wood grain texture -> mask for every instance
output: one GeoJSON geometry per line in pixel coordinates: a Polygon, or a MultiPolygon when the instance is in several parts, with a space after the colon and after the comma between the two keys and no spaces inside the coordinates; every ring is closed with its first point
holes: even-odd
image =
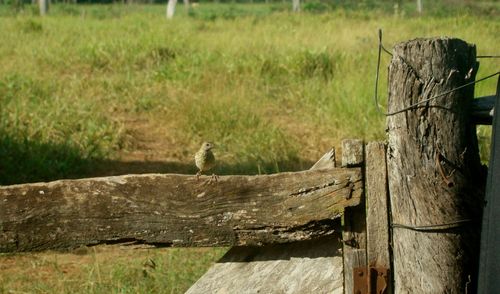
{"type": "MultiPolygon", "coordinates": [[[[354,267],[363,266],[367,265],[366,260],[366,208],[365,201],[362,201],[359,206],[346,208],[344,214],[342,231],[344,266],[344,293],[353,293],[353,278],[352,278],[354,267]]],[[[342,166],[361,166],[364,162],[364,144],[362,140],[356,139],[348,139],[342,141],[342,166]]]]}
{"type": "Polygon", "coordinates": [[[363,145],[363,141],[359,139],[343,139],[342,142],[342,166],[345,167],[359,166],[363,163],[364,159],[363,145]]]}
{"type": "Polygon", "coordinates": [[[347,294],[358,294],[354,292],[354,286],[353,269],[359,267],[366,266],[366,249],[351,249],[349,250],[344,250],[343,254],[344,262],[343,260],[344,268],[344,293],[347,294]]]}
{"type": "Polygon", "coordinates": [[[331,221],[342,216],[344,207],[359,204],[362,192],[361,169],[332,169],[258,176],[221,176],[217,184],[205,185],[206,176],[197,181],[195,176],[166,174],[131,175],[77,180],[66,180],[51,182],[0,187],[0,252],[27,251],[68,248],[91,244],[129,242],[167,246],[207,246],[256,245],[306,240],[332,234],[336,231],[331,221]]]}
{"type": "MultiPolygon", "coordinates": [[[[411,226],[435,225],[469,219],[473,221],[452,229],[421,232],[399,227],[393,227],[393,249],[395,293],[465,293],[466,284],[473,290],[476,277],[479,233],[479,223],[484,183],[484,175],[481,171],[475,133],[470,114],[473,96],[473,87],[471,86],[427,102],[415,108],[388,117],[388,149],[387,154],[390,201],[393,223],[411,226]],[[468,284],[469,275],[473,282],[468,284]]],[[[389,69],[389,89],[388,112],[395,112],[415,103],[455,88],[473,80],[478,66],[475,59],[475,46],[458,39],[435,38],[431,39],[418,39],[396,45],[393,51],[393,56],[389,69]]]]}
{"type": "Polygon", "coordinates": [[[207,273],[188,290],[186,294],[203,294],[207,293],[228,294],[236,293],[240,294],[269,293],[290,293],[343,294],[342,256],[340,241],[338,243],[339,235],[313,240],[283,244],[270,245],[259,247],[232,247],[222,259],[209,269],[207,273]]]}
{"type": "MultiPolygon", "coordinates": [[[[257,247],[253,246],[246,246],[234,247],[190,288],[187,293],[192,294],[221,293],[343,293],[343,271],[341,245],[340,241],[341,237],[339,229],[334,235],[315,240],[257,247]]],[[[335,167],[335,150],[331,149],[310,169],[312,170],[335,167]]],[[[332,225],[332,229],[340,225],[340,218],[332,225]]]]}
{"type": "Polygon", "coordinates": [[[366,159],[365,181],[366,185],[365,193],[366,197],[366,211],[367,217],[366,221],[367,227],[367,261],[369,265],[390,268],[389,241],[389,232],[390,228],[389,224],[388,203],[387,173],[386,162],[386,151],[384,142],[372,142],[367,144],[365,149],[366,159]]]}
{"type": "Polygon", "coordinates": [[[327,169],[336,168],[336,153],[335,148],[332,148],[319,159],[310,169],[311,170],[327,169]]]}

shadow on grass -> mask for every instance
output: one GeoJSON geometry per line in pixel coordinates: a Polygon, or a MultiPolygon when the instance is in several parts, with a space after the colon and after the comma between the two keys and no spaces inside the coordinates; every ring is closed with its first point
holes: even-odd
{"type": "Polygon", "coordinates": [[[0,132],[0,185],[5,185],[31,182],[48,181],[63,178],[76,178],[83,174],[88,173],[91,169],[92,161],[84,158],[78,149],[65,144],[60,144],[42,143],[24,138],[20,139],[0,132]]]}
{"type": "MultiPolygon", "coordinates": [[[[194,175],[198,171],[193,162],[186,163],[159,161],[126,161],[105,160],[93,162],[94,168],[91,174],[94,176],[107,176],[129,174],[160,173],[191,174],[194,175]]],[[[230,164],[220,163],[211,171],[204,173],[209,175],[213,173],[220,175],[244,175],[267,174],[280,172],[304,170],[309,168],[315,163],[296,159],[287,161],[265,162],[258,164],[254,162],[246,162],[235,164],[230,164]]]]}
{"type": "MultiPolygon", "coordinates": [[[[26,139],[19,139],[0,133],[0,185],[6,185],[35,182],[53,181],[59,179],[69,179],[102,176],[108,176],[128,174],[161,173],[194,174],[198,171],[193,162],[182,163],[178,162],[154,161],[131,161],[109,160],[98,158],[89,158],[84,156],[78,148],[65,144],[42,143],[26,139]]],[[[312,166],[313,162],[293,158],[289,160],[280,160],[272,162],[244,162],[236,164],[226,164],[222,162],[212,171],[218,175],[243,174],[249,175],[304,170],[312,166]]]]}

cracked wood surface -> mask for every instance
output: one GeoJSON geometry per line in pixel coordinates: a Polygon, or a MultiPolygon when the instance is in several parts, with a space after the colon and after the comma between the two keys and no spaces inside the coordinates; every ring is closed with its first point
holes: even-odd
{"type": "MultiPolygon", "coordinates": [[[[218,293],[319,293],[330,293],[339,294],[343,293],[343,276],[341,234],[338,230],[332,235],[318,239],[280,244],[272,244],[258,247],[252,246],[245,246],[233,247],[194,284],[190,288],[186,293],[191,294],[218,293]]],[[[310,170],[330,169],[336,166],[335,148],[333,148],[312,166],[310,170]]],[[[339,219],[333,226],[339,225],[339,219]]]]}
{"type": "Polygon", "coordinates": [[[214,264],[185,294],[196,294],[215,293],[219,294],[234,293],[242,294],[269,293],[303,293],[326,294],[343,294],[343,286],[342,246],[338,239],[342,236],[338,233],[334,235],[314,240],[281,244],[273,244],[259,247],[249,246],[232,247],[221,260],[214,264]]]}
{"type": "MultiPolygon", "coordinates": [[[[395,293],[470,293],[474,291],[477,272],[479,225],[484,177],[480,165],[475,128],[471,122],[471,113],[474,87],[470,86],[424,103],[415,108],[388,117],[388,138],[387,163],[392,223],[407,226],[423,226],[444,224],[461,220],[472,220],[457,227],[444,230],[418,231],[399,226],[392,229],[395,293]]],[[[478,65],[475,58],[475,46],[458,39],[444,38],[414,40],[396,45],[389,69],[389,89],[388,112],[394,112],[474,80],[478,65]]]]}
{"type": "Polygon", "coordinates": [[[216,184],[205,184],[206,176],[197,181],[196,177],[188,175],[164,174],[131,175],[6,186],[0,188],[0,252],[32,251],[70,248],[86,245],[106,243],[121,243],[150,244],[158,246],[208,246],[259,245],[312,239],[333,234],[338,228],[336,219],[341,216],[345,207],[358,205],[362,192],[361,170],[357,168],[319,170],[256,176],[221,176],[216,184]]]}

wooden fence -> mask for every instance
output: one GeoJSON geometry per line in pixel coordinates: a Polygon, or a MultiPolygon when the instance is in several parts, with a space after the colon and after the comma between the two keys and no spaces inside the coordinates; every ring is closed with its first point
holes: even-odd
{"type": "Polygon", "coordinates": [[[474,46],[457,39],[436,38],[414,40],[396,45],[389,69],[389,95],[387,121],[388,141],[364,144],[361,140],[343,140],[341,167],[336,167],[335,150],[331,150],[308,171],[252,176],[221,176],[217,183],[209,185],[191,175],[161,174],[131,175],[6,186],[0,188],[0,252],[16,252],[71,248],[87,245],[124,243],[163,246],[233,246],[223,258],[189,289],[190,293],[474,293],[477,286],[479,246],[486,171],[479,161],[475,122],[492,116],[482,108],[472,115],[473,86],[456,88],[474,80],[478,68],[474,46]]]}

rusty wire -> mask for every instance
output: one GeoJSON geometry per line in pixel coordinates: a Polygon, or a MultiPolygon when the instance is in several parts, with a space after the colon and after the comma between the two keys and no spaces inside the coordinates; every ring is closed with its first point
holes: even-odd
{"type": "MultiPolygon", "coordinates": [[[[375,81],[375,89],[374,98],[377,111],[383,115],[390,116],[410,110],[417,106],[430,101],[446,95],[458,90],[488,79],[500,74],[500,71],[457,87],[413,104],[400,110],[392,112],[385,112],[378,102],[378,89],[381,55],[382,51],[383,51],[391,56],[394,56],[383,46],[382,39],[382,30],[379,28],[379,41],[378,48],[377,67],[375,81]]],[[[423,232],[433,232],[444,231],[461,227],[474,221],[471,219],[461,219],[440,224],[422,225],[410,225],[395,223],[390,223],[391,229],[397,228],[423,232]]],[[[478,56],[475,58],[500,58],[500,56],[490,55],[484,55],[478,56]]]]}
{"type": "Polygon", "coordinates": [[[500,55],[479,55],[475,57],[479,59],[484,58],[500,58],[500,55]]]}
{"type": "MultiPolygon", "coordinates": [[[[374,98],[377,111],[381,114],[386,116],[390,116],[408,111],[420,105],[436,99],[466,87],[470,86],[488,79],[500,74],[500,71],[489,75],[479,79],[465,84],[439,94],[433,96],[410,105],[409,106],[399,110],[391,112],[387,112],[383,111],[381,106],[378,101],[378,88],[380,67],[381,57],[381,52],[383,51],[392,56],[394,55],[388,51],[383,45],[382,40],[382,31],[383,30],[379,29],[378,34],[379,38],[378,51],[377,66],[375,82],[374,98]]],[[[493,56],[481,56],[477,58],[497,58],[493,56]]]]}
{"type": "Polygon", "coordinates": [[[473,220],[471,219],[462,219],[441,224],[427,225],[423,225],[417,226],[394,223],[391,224],[391,228],[398,228],[407,229],[415,231],[426,232],[433,232],[445,230],[448,230],[456,228],[463,226],[468,223],[473,222],[473,220]]]}

